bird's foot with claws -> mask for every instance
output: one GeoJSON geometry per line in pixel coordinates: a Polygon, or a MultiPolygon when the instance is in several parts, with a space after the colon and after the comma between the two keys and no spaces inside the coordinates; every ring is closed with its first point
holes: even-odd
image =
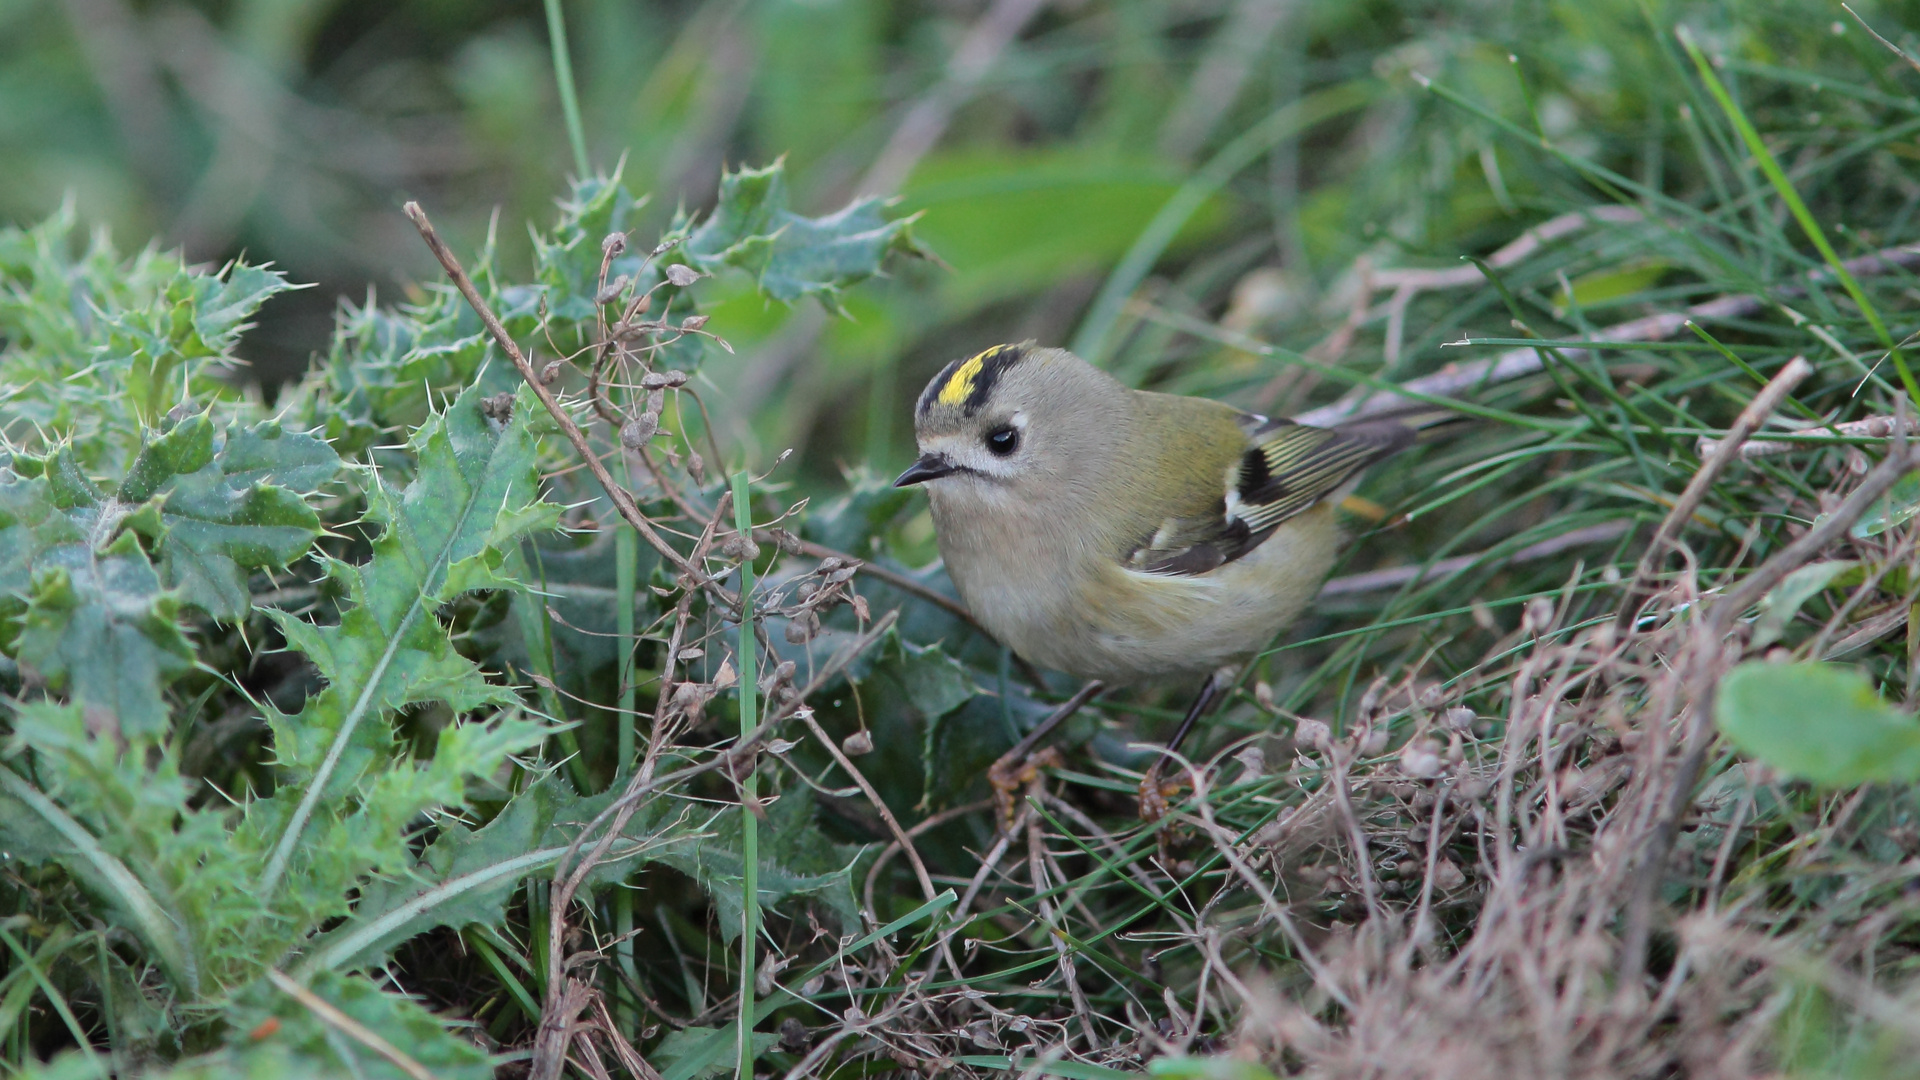
{"type": "Polygon", "coordinates": [[[1042,769],[1060,767],[1065,762],[1058,750],[1048,747],[1016,760],[1012,754],[1000,758],[988,769],[988,778],[993,791],[998,824],[1002,831],[1011,832],[1015,821],[1018,795],[1038,781],[1042,769]]]}
{"type": "Polygon", "coordinates": [[[1138,786],[1138,810],[1140,819],[1150,824],[1158,822],[1166,816],[1170,808],[1169,799],[1179,793],[1183,786],[1179,779],[1167,780],[1162,779],[1160,764],[1156,763],[1150,767],[1138,786]]]}

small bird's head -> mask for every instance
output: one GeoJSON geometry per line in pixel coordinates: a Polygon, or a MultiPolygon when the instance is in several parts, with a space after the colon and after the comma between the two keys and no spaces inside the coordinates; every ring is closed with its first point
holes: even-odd
{"type": "Polygon", "coordinates": [[[1073,460],[1098,460],[1099,452],[1116,439],[1125,392],[1117,382],[1069,352],[1024,343],[998,346],[946,366],[929,384],[917,403],[915,420],[920,459],[896,480],[896,487],[946,480],[1001,486],[1067,473],[1073,460]]]}

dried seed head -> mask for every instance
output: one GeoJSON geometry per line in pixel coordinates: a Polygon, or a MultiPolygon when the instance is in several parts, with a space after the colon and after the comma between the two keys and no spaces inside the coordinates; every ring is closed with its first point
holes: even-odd
{"type": "Polygon", "coordinates": [[[1275,711],[1275,702],[1271,686],[1263,680],[1255,682],[1254,693],[1256,701],[1263,710],[1270,712],[1275,711]]]}
{"type": "Polygon", "coordinates": [[[820,625],[817,614],[809,609],[799,613],[790,620],[784,632],[785,639],[791,644],[803,644],[813,639],[819,631],[820,625]]]}
{"type": "Polygon", "coordinates": [[[668,281],[676,287],[685,287],[691,285],[705,275],[684,264],[675,263],[666,267],[665,274],[668,281]]]}
{"type": "Polygon", "coordinates": [[[1476,719],[1476,714],[1472,709],[1463,707],[1456,707],[1446,711],[1441,718],[1442,725],[1453,731],[1465,731],[1469,729],[1476,719]]]}
{"type": "Polygon", "coordinates": [[[686,467],[697,483],[703,485],[707,482],[704,465],[704,460],[698,452],[689,450],[687,456],[686,467]]]}
{"type": "Polygon", "coordinates": [[[847,564],[845,560],[836,556],[829,556],[821,561],[815,571],[825,576],[847,564]]]}
{"type": "Polygon", "coordinates": [[[1247,773],[1241,779],[1254,779],[1266,775],[1266,764],[1264,752],[1258,745],[1250,745],[1245,747],[1235,755],[1235,760],[1241,764],[1247,773]]]}
{"type": "Polygon", "coordinates": [[[1360,755],[1367,757],[1376,756],[1385,750],[1389,735],[1386,729],[1369,726],[1356,733],[1355,743],[1360,755]]]}
{"type": "Polygon", "coordinates": [[[778,547],[787,554],[798,555],[802,550],[802,541],[787,529],[775,527],[769,530],[770,535],[778,547]]]}
{"type": "Polygon", "coordinates": [[[703,315],[695,315],[688,317],[682,321],[680,328],[683,332],[693,332],[698,331],[707,324],[711,316],[703,315]]]}
{"type": "Polygon", "coordinates": [[[761,550],[753,540],[736,533],[728,536],[721,546],[721,552],[727,558],[737,562],[753,561],[759,557],[761,550]]]}
{"type": "Polygon", "coordinates": [[[641,377],[640,384],[642,388],[651,392],[665,388],[675,388],[685,385],[688,380],[687,372],[678,370],[669,370],[658,372],[649,372],[641,377]]]}
{"type": "Polygon", "coordinates": [[[663,389],[653,389],[648,392],[645,408],[645,412],[657,416],[664,407],[665,393],[663,389]]]}
{"type": "Polygon", "coordinates": [[[1552,627],[1554,619],[1554,603],[1546,597],[1536,597],[1526,605],[1523,617],[1523,626],[1529,633],[1537,635],[1552,627]]]}
{"type": "Polygon", "coordinates": [[[1002,1047],[1002,1043],[994,1033],[990,1024],[985,1020],[977,1020],[966,1027],[965,1034],[968,1040],[978,1047],[989,1049],[998,1049],[1002,1047]]]}
{"type": "Polygon", "coordinates": [[[1403,748],[1400,755],[1400,769],[1407,775],[1422,779],[1438,776],[1444,769],[1444,763],[1441,757],[1439,744],[1430,739],[1423,737],[1409,741],[1403,748]]]}
{"type": "Polygon", "coordinates": [[[830,584],[841,584],[851,580],[859,568],[859,563],[840,568],[829,574],[827,579],[830,584]]]}
{"type": "Polygon", "coordinates": [[[514,401],[514,394],[508,390],[481,399],[481,407],[483,414],[492,420],[505,423],[511,419],[514,401]]]}
{"type": "Polygon", "coordinates": [[[627,421],[620,430],[620,441],[627,450],[638,451],[658,432],[659,421],[656,413],[645,413],[638,417],[627,421]]]}
{"type": "Polygon", "coordinates": [[[555,360],[546,364],[541,370],[540,379],[542,385],[551,385],[555,380],[563,364],[562,360],[555,360]]]}
{"type": "Polygon", "coordinates": [[[1323,749],[1331,743],[1331,729],[1325,722],[1307,718],[1300,718],[1296,723],[1294,737],[1297,743],[1323,749]]]}
{"type": "Polygon", "coordinates": [[[693,723],[698,724],[703,717],[705,704],[713,695],[713,689],[706,684],[694,682],[683,682],[675,687],[671,699],[671,706],[674,711],[683,714],[693,723]]]}
{"type": "Polygon", "coordinates": [[[652,293],[643,293],[637,299],[629,311],[629,316],[635,316],[642,315],[650,311],[652,300],[652,293]]]}
{"type": "Polygon", "coordinates": [[[1617,642],[1616,630],[1612,621],[1599,623],[1590,633],[1590,640],[1594,648],[1601,652],[1610,652],[1617,642]]]}
{"type": "Polygon", "coordinates": [[[595,304],[604,305],[612,302],[621,296],[631,283],[630,277],[623,274],[608,282],[595,294],[595,304]]]}
{"type": "Polygon", "coordinates": [[[625,252],[627,245],[625,233],[615,232],[607,234],[603,239],[602,244],[603,253],[609,257],[616,257],[625,252]]]}
{"type": "Polygon", "coordinates": [[[1389,681],[1383,676],[1375,679],[1362,696],[1358,705],[1358,715],[1363,722],[1370,721],[1379,710],[1389,681]]]}
{"type": "Polygon", "coordinates": [[[1435,890],[1442,893],[1450,892],[1463,886],[1466,880],[1464,873],[1452,860],[1443,858],[1438,861],[1433,872],[1432,881],[1435,890]]]}
{"type": "Polygon", "coordinates": [[[843,741],[842,746],[843,751],[850,756],[860,756],[871,752],[873,748],[873,743],[871,735],[867,730],[861,729],[851,734],[843,741]]]}

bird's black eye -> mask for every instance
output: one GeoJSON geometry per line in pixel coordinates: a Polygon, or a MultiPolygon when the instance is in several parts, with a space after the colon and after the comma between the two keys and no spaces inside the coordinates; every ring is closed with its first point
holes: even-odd
{"type": "Polygon", "coordinates": [[[1018,430],[1010,425],[1003,425],[988,433],[985,439],[985,444],[989,452],[999,457],[1008,457],[1018,449],[1020,436],[1018,430]]]}

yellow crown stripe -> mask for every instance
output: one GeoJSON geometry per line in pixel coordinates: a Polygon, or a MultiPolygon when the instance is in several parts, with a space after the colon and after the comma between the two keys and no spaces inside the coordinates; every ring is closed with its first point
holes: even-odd
{"type": "Polygon", "coordinates": [[[985,361],[1000,352],[1005,346],[996,346],[972,357],[961,364],[939,392],[937,400],[941,405],[958,406],[964,404],[973,391],[976,380],[984,367],[985,361]]]}

